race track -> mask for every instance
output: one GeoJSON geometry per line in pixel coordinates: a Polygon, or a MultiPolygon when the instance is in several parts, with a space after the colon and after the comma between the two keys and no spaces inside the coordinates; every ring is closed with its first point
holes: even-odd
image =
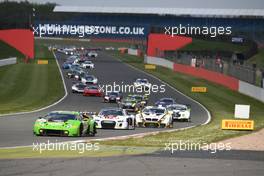
{"type": "MultiPolygon", "coordinates": [[[[0,147],[5,147],[26,146],[31,145],[34,143],[51,141],[55,142],[64,141],[69,141],[85,139],[91,139],[88,137],[38,137],[34,136],[32,130],[34,122],[39,116],[43,116],[50,111],[55,110],[67,110],[90,111],[99,111],[102,107],[118,106],[115,104],[103,103],[101,97],[85,97],[80,94],[75,94],[71,93],[72,80],[65,78],[66,87],[69,93],[67,97],[60,103],[47,109],[37,112],[19,115],[9,115],[0,117],[0,147]]],[[[125,84],[132,84],[136,78],[146,78],[153,84],[159,85],[163,83],[156,79],[125,64],[111,57],[104,53],[99,53],[99,58],[94,59],[95,69],[89,72],[96,76],[99,80],[99,84],[113,84],[113,82],[125,84]]],[[[174,128],[182,128],[202,124],[208,120],[208,113],[202,106],[176,91],[169,86],[165,86],[165,93],[151,94],[149,100],[149,105],[152,105],[154,102],[163,97],[171,97],[175,98],[177,102],[191,105],[191,112],[192,122],[178,122],[174,123],[174,128]]],[[[156,128],[136,128],[136,130],[98,130],[98,134],[92,139],[127,135],[168,129],[156,128]]],[[[66,56],[64,54],[56,53],[56,56],[61,66],[66,56]]]]}
{"type": "Polygon", "coordinates": [[[151,176],[161,176],[159,175],[170,176],[180,175],[189,176],[250,176],[248,175],[257,176],[262,176],[264,171],[263,164],[264,163],[263,152],[251,151],[225,151],[214,154],[199,151],[193,152],[194,151],[187,152],[181,151],[174,155],[167,153],[155,153],[142,155],[110,157],[99,157],[59,158],[33,159],[12,159],[0,160],[0,175],[17,176],[15,175],[28,176],[51,176],[69,175],[74,176],[86,175],[93,176],[115,176],[119,175],[132,176],[138,175],[151,176]]]}

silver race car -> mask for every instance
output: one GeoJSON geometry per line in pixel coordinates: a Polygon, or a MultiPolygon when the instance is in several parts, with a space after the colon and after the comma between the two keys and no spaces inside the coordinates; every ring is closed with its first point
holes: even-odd
{"type": "Polygon", "coordinates": [[[83,93],[85,88],[87,87],[87,85],[83,83],[79,82],[81,83],[76,83],[72,85],[72,93],[83,93]]]}
{"type": "Polygon", "coordinates": [[[190,114],[191,108],[189,106],[181,104],[172,104],[167,106],[167,110],[172,113],[173,120],[186,121],[190,122],[191,120],[190,114]]]}

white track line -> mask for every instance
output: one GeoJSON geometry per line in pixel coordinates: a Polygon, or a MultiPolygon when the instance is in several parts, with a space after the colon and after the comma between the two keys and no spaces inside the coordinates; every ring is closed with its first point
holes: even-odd
{"type": "Polygon", "coordinates": [[[7,116],[21,115],[26,114],[38,112],[49,108],[56,105],[65,99],[68,95],[68,93],[65,82],[62,71],[61,70],[61,69],[56,56],[54,52],[52,52],[56,61],[56,63],[59,69],[61,77],[63,82],[64,90],[65,93],[63,97],[56,102],[52,104],[42,108],[31,111],[23,112],[14,113],[6,114],[2,114],[1,113],[0,118],[3,118],[7,116]]]}

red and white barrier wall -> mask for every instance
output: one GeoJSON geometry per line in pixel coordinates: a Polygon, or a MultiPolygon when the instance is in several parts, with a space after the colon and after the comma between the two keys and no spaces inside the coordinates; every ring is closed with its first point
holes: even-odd
{"type": "Polygon", "coordinates": [[[141,50],[137,49],[134,49],[128,48],[128,51],[127,51],[129,55],[139,56],[143,55],[142,54],[141,50]]]}
{"type": "Polygon", "coordinates": [[[28,58],[33,59],[34,57],[34,36],[32,31],[28,29],[9,29],[7,30],[0,30],[0,40],[1,40],[6,43],[15,48],[23,54],[28,58]]]}
{"type": "Polygon", "coordinates": [[[209,81],[219,84],[233,90],[237,91],[239,87],[239,80],[235,78],[219,73],[204,69],[205,68],[199,68],[193,67],[186,65],[178,64],[174,63],[174,67],[173,69],[174,71],[183,73],[191,75],[197,77],[202,78],[209,81]]]}
{"type": "Polygon", "coordinates": [[[143,56],[143,55],[142,51],[138,49],[124,48],[118,48],[118,51],[122,54],[127,53],[128,55],[139,56],[143,56]]]}
{"type": "Polygon", "coordinates": [[[166,59],[157,57],[145,56],[145,63],[158,65],[161,66],[172,69],[176,72],[184,73],[189,75],[207,80],[211,82],[219,84],[232,90],[237,91],[241,93],[256,99],[260,101],[264,102],[264,89],[245,82],[237,79],[233,77],[201,68],[197,68],[186,65],[178,64],[175,63],[166,59]]]}

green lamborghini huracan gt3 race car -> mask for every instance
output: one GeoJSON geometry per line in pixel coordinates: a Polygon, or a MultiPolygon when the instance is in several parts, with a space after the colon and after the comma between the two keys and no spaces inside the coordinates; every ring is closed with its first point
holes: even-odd
{"type": "Polygon", "coordinates": [[[39,117],[35,122],[33,129],[33,133],[38,136],[50,135],[63,136],[94,136],[96,133],[96,124],[94,120],[88,115],[86,113],[82,113],[74,111],[52,111],[45,116],[43,117],[39,117]]]}

